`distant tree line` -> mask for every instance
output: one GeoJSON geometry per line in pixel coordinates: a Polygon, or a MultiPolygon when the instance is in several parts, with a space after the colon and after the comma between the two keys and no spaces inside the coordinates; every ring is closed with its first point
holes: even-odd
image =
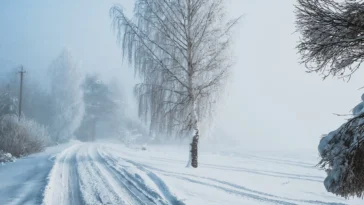
{"type": "MultiPolygon", "coordinates": [[[[82,73],[79,66],[68,50],[64,50],[50,65],[48,69],[49,85],[36,79],[26,76],[24,82],[23,107],[20,120],[18,120],[19,90],[19,76],[16,75],[17,70],[3,74],[9,77],[0,83],[0,147],[1,153],[9,153],[17,157],[24,156],[36,152],[42,151],[45,147],[70,141],[72,139],[76,139],[84,141],[94,141],[100,138],[110,138],[120,140],[126,140],[126,138],[135,138],[135,136],[146,136],[143,128],[138,121],[127,115],[126,110],[126,100],[118,85],[103,82],[97,74],[88,74],[82,73]]],[[[30,71],[26,74],[30,76],[30,71]]]]}

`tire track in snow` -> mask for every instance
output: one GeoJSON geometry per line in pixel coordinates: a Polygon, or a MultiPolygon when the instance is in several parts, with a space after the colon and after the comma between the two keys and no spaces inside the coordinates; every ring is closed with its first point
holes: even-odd
{"type": "MultiPolygon", "coordinates": [[[[133,175],[127,172],[123,167],[119,165],[117,160],[116,160],[107,153],[105,152],[100,152],[100,149],[99,152],[98,152],[100,156],[112,171],[119,180],[121,182],[128,188],[130,192],[143,201],[143,204],[160,205],[166,205],[171,204],[167,202],[159,195],[159,194],[147,186],[144,182],[141,177],[137,175],[138,174],[133,175]]],[[[174,205],[174,203],[171,203],[172,204],[174,205]]]]}
{"type": "Polygon", "coordinates": [[[284,197],[282,197],[270,194],[263,192],[257,191],[250,189],[247,188],[243,186],[239,185],[224,181],[211,178],[207,177],[200,177],[192,175],[189,175],[198,178],[205,179],[222,184],[238,189],[247,191],[270,197],[286,200],[298,202],[302,202],[311,204],[328,205],[345,205],[347,204],[332,202],[326,202],[315,200],[303,200],[295,199],[284,197]]]}
{"type": "Polygon", "coordinates": [[[282,159],[279,157],[266,157],[257,155],[249,154],[244,154],[236,152],[229,152],[221,151],[223,152],[218,152],[217,154],[222,156],[231,157],[231,156],[236,157],[243,159],[245,158],[250,159],[262,161],[269,162],[277,164],[292,166],[295,166],[310,169],[316,169],[316,168],[315,164],[302,161],[298,161],[296,160],[285,158],[287,159],[282,159]]]}
{"type": "Polygon", "coordinates": [[[271,176],[269,177],[284,178],[291,179],[308,181],[322,183],[324,179],[323,177],[317,176],[304,175],[292,174],[280,172],[270,171],[254,169],[249,169],[241,167],[217,166],[219,165],[205,164],[201,163],[201,165],[209,168],[213,168],[216,169],[233,171],[250,173],[260,175],[271,176]]]}
{"type": "MultiPolygon", "coordinates": [[[[132,161],[121,158],[118,158],[130,164],[131,164],[138,169],[146,173],[147,175],[155,184],[169,203],[169,204],[178,205],[184,205],[184,203],[182,201],[178,200],[176,196],[171,193],[168,187],[164,182],[162,179],[161,179],[155,174],[154,173],[147,170],[143,167],[136,163],[133,163],[132,161]]],[[[112,160],[117,163],[117,159],[114,158],[110,160],[112,160]]],[[[109,156],[111,156],[110,154],[109,156]]]]}
{"type": "MultiPolygon", "coordinates": [[[[348,204],[333,202],[327,202],[316,200],[303,200],[277,196],[272,194],[270,194],[263,192],[254,190],[238,185],[228,182],[207,177],[203,177],[190,174],[169,172],[147,165],[143,165],[127,159],[122,159],[125,161],[136,166],[140,169],[154,174],[153,172],[148,171],[148,169],[154,170],[160,172],[165,175],[194,183],[212,187],[231,193],[243,196],[247,196],[246,191],[251,193],[260,195],[265,197],[269,197],[277,199],[269,202],[275,202],[273,203],[284,204],[295,204],[297,203],[302,204],[302,203],[322,205],[346,205],[348,204]],[[199,179],[209,180],[209,181],[228,186],[232,188],[240,190],[240,191],[235,190],[216,185],[209,183],[204,182],[189,178],[187,177],[191,177],[199,179]],[[244,190],[245,192],[240,192],[244,190]]],[[[253,199],[260,199],[253,196],[253,199]]],[[[248,197],[252,197],[252,195],[248,195],[248,197]]],[[[270,198],[266,199],[271,200],[270,198]]]]}
{"type": "Polygon", "coordinates": [[[101,171],[102,175],[108,182],[116,192],[116,193],[120,195],[121,198],[126,201],[126,204],[136,205],[137,204],[145,204],[142,199],[141,199],[132,192],[129,189],[120,179],[113,171],[109,164],[107,164],[104,158],[99,154],[99,150],[98,146],[94,146],[92,151],[90,155],[97,168],[101,171]]]}
{"type": "MultiPolygon", "coordinates": [[[[222,184],[231,186],[231,187],[246,191],[253,193],[255,193],[263,196],[275,198],[281,200],[285,200],[283,204],[294,204],[298,203],[300,204],[304,203],[320,205],[348,205],[346,204],[334,202],[326,202],[315,200],[304,200],[294,199],[283,197],[273,195],[262,192],[250,190],[238,185],[232,185],[231,183],[225,182],[217,181],[222,184]],[[291,201],[295,203],[291,203],[288,201],[291,201]]],[[[234,190],[220,186],[212,185],[214,184],[199,181],[186,177],[179,176],[171,174],[166,174],[164,175],[169,176],[177,178],[188,181],[190,182],[204,185],[209,186],[220,189],[224,191],[229,192],[240,195],[244,195],[242,192],[234,190]]],[[[212,181],[216,181],[217,180],[210,180],[212,181]]]]}
{"type": "Polygon", "coordinates": [[[140,204],[134,200],[129,197],[120,189],[115,184],[109,173],[105,171],[102,164],[97,159],[93,158],[93,154],[91,153],[95,151],[92,145],[86,145],[80,149],[77,159],[79,174],[81,185],[81,191],[82,195],[85,200],[85,204],[96,205],[112,204],[123,205],[129,205],[140,204]]]}
{"type": "Polygon", "coordinates": [[[78,145],[73,145],[73,146],[65,150],[57,156],[53,167],[48,177],[48,183],[45,189],[43,201],[43,205],[51,205],[55,204],[70,205],[80,205],[84,204],[82,198],[80,197],[80,193],[78,177],[78,173],[75,166],[76,160],[76,153],[80,146],[78,145]]]}
{"type": "Polygon", "coordinates": [[[180,201],[172,194],[171,193],[167,185],[155,174],[151,172],[148,172],[147,174],[151,179],[158,187],[162,192],[169,202],[174,205],[184,205],[184,203],[180,201]]]}
{"type": "Polygon", "coordinates": [[[68,183],[71,188],[70,191],[69,195],[70,199],[70,204],[73,205],[83,205],[84,203],[84,201],[81,195],[80,189],[79,176],[78,170],[76,165],[77,163],[76,155],[75,153],[72,157],[72,159],[69,166],[71,167],[70,172],[70,174],[72,177],[68,179],[68,183]]]}
{"type": "MultiPolygon", "coordinates": [[[[242,167],[224,166],[217,165],[204,163],[200,163],[200,166],[214,169],[225,170],[239,172],[251,173],[252,174],[267,176],[278,178],[284,178],[297,180],[301,180],[314,182],[321,183],[323,182],[324,178],[320,176],[292,174],[288,173],[279,172],[263,170],[255,169],[250,169],[242,167]]],[[[153,160],[161,161],[166,162],[175,162],[184,163],[186,162],[156,157],[152,157],[153,160]]]]}
{"type": "MultiPolygon", "coordinates": [[[[303,174],[295,174],[280,172],[266,170],[256,169],[246,168],[242,167],[226,166],[217,165],[205,163],[200,163],[201,167],[203,167],[229,171],[242,172],[271,177],[298,180],[309,181],[315,183],[323,183],[324,177],[320,176],[311,175],[303,174]]],[[[150,160],[148,159],[151,159],[156,161],[167,162],[171,162],[176,163],[185,164],[185,161],[183,160],[168,159],[160,157],[148,157],[144,159],[150,160]]],[[[282,162],[278,161],[278,159],[274,161],[272,161],[273,163],[290,165],[292,164],[286,164],[292,161],[285,160],[281,160],[282,162]],[[282,163],[284,162],[288,162],[287,163],[282,163]]],[[[139,157],[141,156],[131,154],[127,152],[120,150],[116,150],[126,155],[127,156],[135,157],[139,157]]],[[[307,166],[304,168],[317,169],[315,166],[307,163],[307,166]]],[[[252,158],[252,156],[248,156],[248,158],[252,158]]],[[[274,160],[273,157],[272,160],[274,160]]]]}
{"type": "Polygon", "coordinates": [[[63,151],[56,157],[54,165],[49,174],[48,179],[48,183],[45,189],[43,200],[43,205],[51,205],[55,204],[70,205],[102,205],[106,204],[129,205],[168,205],[168,203],[156,192],[143,183],[142,179],[132,175],[125,170],[119,167],[117,163],[112,161],[99,153],[97,145],[89,144],[84,144],[80,145],[75,145],[63,151]]]}
{"type": "MultiPolygon", "coordinates": [[[[285,201],[278,200],[267,198],[257,195],[243,192],[219,186],[209,183],[207,183],[195,180],[180,176],[164,173],[165,176],[169,176],[180,179],[184,181],[188,181],[192,183],[203,185],[221,190],[230,194],[233,194],[258,201],[265,203],[275,204],[288,205],[298,205],[298,204],[285,201]]],[[[122,159],[133,165],[146,172],[152,173],[155,175],[154,173],[145,169],[144,166],[138,163],[126,159],[122,159]]]]}
{"type": "Polygon", "coordinates": [[[256,159],[261,161],[272,162],[272,163],[285,165],[292,166],[296,166],[304,168],[312,169],[316,169],[316,165],[314,164],[301,161],[295,161],[287,159],[282,159],[270,157],[266,157],[254,155],[248,155],[247,157],[252,159],[256,159]]]}

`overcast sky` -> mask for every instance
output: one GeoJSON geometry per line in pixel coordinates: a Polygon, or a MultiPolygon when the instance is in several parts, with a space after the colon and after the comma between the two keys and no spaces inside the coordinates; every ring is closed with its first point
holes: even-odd
{"type": "MultiPolygon", "coordinates": [[[[358,103],[362,92],[358,88],[364,86],[363,71],[357,72],[349,83],[330,78],[324,81],[316,74],[306,74],[304,66],[298,63],[299,57],[296,53],[295,46],[299,36],[295,31],[294,1],[280,0],[226,0],[229,15],[234,17],[245,15],[236,31],[233,52],[236,62],[215,122],[215,127],[223,131],[227,137],[236,139],[246,147],[276,148],[305,149],[316,149],[320,135],[337,128],[346,118],[334,116],[333,113],[347,114],[358,103]]],[[[134,83],[132,68],[122,64],[121,51],[116,43],[116,39],[111,27],[109,8],[116,3],[121,4],[128,12],[132,12],[133,0],[77,0],[51,1],[45,0],[29,1],[25,0],[13,1],[1,1],[0,12],[0,70],[22,64],[27,68],[28,74],[46,82],[46,68],[63,48],[69,48],[85,72],[99,72],[107,79],[118,77],[128,91],[134,83]]]]}

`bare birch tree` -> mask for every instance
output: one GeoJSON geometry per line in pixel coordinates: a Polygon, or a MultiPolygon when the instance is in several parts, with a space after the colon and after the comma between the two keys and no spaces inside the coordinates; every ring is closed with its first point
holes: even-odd
{"type": "Polygon", "coordinates": [[[136,72],[143,81],[135,87],[135,93],[139,102],[139,115],[150,123],[150,129],[157,133],[177,134],[186,133],[191,136],[192,140],[188,166],[198,168],[198,143],[200,135],[199,125],[208,117],[229,72],[230,64],[228,51],[231,40],[231,30],[237,23],[239,19],[234,19],[226,22],[223,0],[136,0],[133,20],[127,17],[120,6],[115,6],[111,8],[110,12],[117,35],[121,43],[124,54],[133,65],[136,72]]]}

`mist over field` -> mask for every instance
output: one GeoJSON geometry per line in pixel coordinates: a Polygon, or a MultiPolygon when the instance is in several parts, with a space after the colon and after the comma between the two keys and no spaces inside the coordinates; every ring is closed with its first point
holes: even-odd
{"type": "Polygon", "coordinates": [[[362,173],[361,160],[363,136],[361,129],[364,106],[362,94],[362,32],[362,1],[299,0],[295,1],[201,0],[166,1],[160,0],[104,0],[26,1],[1,1],[0,9],[0,204],[18,205],[85,204],[272,204],[362,204],[362,173]],[[321,19],[319,10],[334,19],[334,23],[346,22],[354,28],[331,24],[321,19]]]}

